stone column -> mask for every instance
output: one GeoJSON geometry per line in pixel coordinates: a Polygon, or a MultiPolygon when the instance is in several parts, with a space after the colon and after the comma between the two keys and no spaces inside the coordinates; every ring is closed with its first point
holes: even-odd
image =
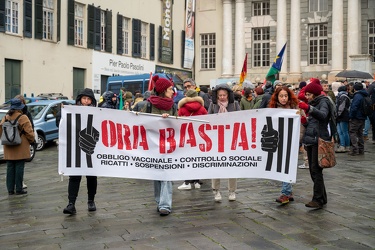
{"type": "Polygon", "coordinates": [[[359,28],[360,26],[360,7],[359,0],[350,0],[352,1],[348,1],[348,5],[347,32],[347,69],[351,69],[351,61],[350,56],[359,54],[360,36],[359,28]]]}
{"type": "Polygon", "coordinates": [[[232,58],[232,1],[230,0],[223,0],[223,39],[222,37],[223,45],[222,66],[222,77],[232,77],[233,75],[232,58]]]}
{"type": "MultiPolygon", "coordinates": [[[[286,0],[278,0],[277,3],[277,30],[276,47],[276,51],[275,56],[279,53],[282,48],[287,40],[287,7],[286,0]]],[[[287,48],[285,53],[284,51],[284,58],[283,63],[280,74],[280,79],[281,79],[287,75],[287,48]]]]}
{"type": "Polygon", "coordinates": [[[244,32],[245,10],[245,1],[243,0],[236,0],[235,7],[236,11],[235,12],[235,61],[234,76],[239,76],[241,72],[243,64],[245,57],[245,45],[244,38],[245,30],[244,32]]]}
{"type": "MultiPolygon", "coordinates": [[[[300,0],[291,0],[290,31],[290,44],[289,42],[290,48],[290,80],[294,83],[298,83],[301,79],[301,27],[300,22],[301,24],[300,13],[300,0]]],[[[285,58],[283,63],[285,63],[285,58]]]]}

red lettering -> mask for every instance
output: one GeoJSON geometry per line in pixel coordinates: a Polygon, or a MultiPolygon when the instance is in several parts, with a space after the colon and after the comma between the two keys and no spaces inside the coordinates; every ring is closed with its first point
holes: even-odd
{"type": "Polygon", "coordinates": [[[117,138],[116,133],[116,127],[115,123],[111,121],[106,120],[102,122],[102,140],[103,144],[107,147],[112,147],[115,145],[116,145],[117,138]]]}
{"type": "Polygon", "coordinates": [[[186,140],[186,144],[190,144],[192,148],[193,147],[196,147],[197,144],[195,136],[193,124],[192,123],[188,123],[188,124],[185,123],[181,125],[180,132],[180,140],[179,147],[184,147],[186,134],[186,129],[189,139],[186,140]]]}
{"type": "Polygon", "coordinates": [[[160,129],[159,132],[160,136],[159,137],[159,152],[162,153],[171,153],[175,151],[176,147],[176,141],[174,137],[175,137],[175,130],[172,128],[167,128],[165,129],[160,129]],[[166,151],[167,145],[167,144],[169,145],[169,149],[167,150],[166,151]],[[168,132],[168,136],[167,134],[168,132]]]}
{"type": "Polygon", "coordinates": [[[205,130],[210,130],[212,129],[210,124],[203,124],[199,126],[198,129],[200,137],[205,141],[205,145],[204,143],[199,144],[199,149],[203,152],[207,152],[211,150],[212,148],[212,141],[210,137],[205,133],[205,130]]]}
{"type": "Polygon", "coordinates": [[[249,148],[247,137],[245,124],[243,123],[234,123],[233,135],[232,136],[231,150],[236,150],[237,146],[238,138],[240,135],[240,140],[241,140],[238,144],[238,146],[242,146],[243,150],[248,150],[249,148]]]}
{"type": "Polygon", "coordinates": [[[218,152],[224,152],[224,133],[225,125],[217,125],[218,135],[218,152]]]}

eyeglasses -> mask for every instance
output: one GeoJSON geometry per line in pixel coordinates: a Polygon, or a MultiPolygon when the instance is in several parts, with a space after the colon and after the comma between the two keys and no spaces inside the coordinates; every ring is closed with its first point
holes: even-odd
{"type": "Polygon", "coordinates": [[[191,87],[193,85],[188,85],[184,86],[184,89],[187,89],[191,87]]]}

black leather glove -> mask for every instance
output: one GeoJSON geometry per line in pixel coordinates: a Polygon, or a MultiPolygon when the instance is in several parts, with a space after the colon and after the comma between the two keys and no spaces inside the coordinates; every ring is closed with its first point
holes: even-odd
{"type": "Polygon", "coordinates": [[[267,125],[264,125],[263,129],[261,133],[262,136],[261,141],[261,149],[264,151],[272,153],[276,152],[278,144],[278,137],[279,139],[278,131],[268,127],[267,125]]]}
{"type": "Polygon", "coordinates": [[[93,155],[96,144],[99,140],[99,132],[93,127],[92,126],[91,131],[87,131],[87,128],[84,129],[80,131],[79,136],[79,145],[82,150],[87,154],[93,155]]]}

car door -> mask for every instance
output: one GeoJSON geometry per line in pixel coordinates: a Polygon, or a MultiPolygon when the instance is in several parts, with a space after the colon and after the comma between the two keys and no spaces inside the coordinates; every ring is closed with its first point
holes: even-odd
{"type": "Polygon", "coordinates": [[[58,129],[56,125],[56,116],[58,112],[60,109],[60,103],[53,103],[55,104],[51,104],[46,111],[44,118],[45,122],[44,126],[45,128],[45,133],[46,141],[50,141],[58,138],[58,129]]]}

